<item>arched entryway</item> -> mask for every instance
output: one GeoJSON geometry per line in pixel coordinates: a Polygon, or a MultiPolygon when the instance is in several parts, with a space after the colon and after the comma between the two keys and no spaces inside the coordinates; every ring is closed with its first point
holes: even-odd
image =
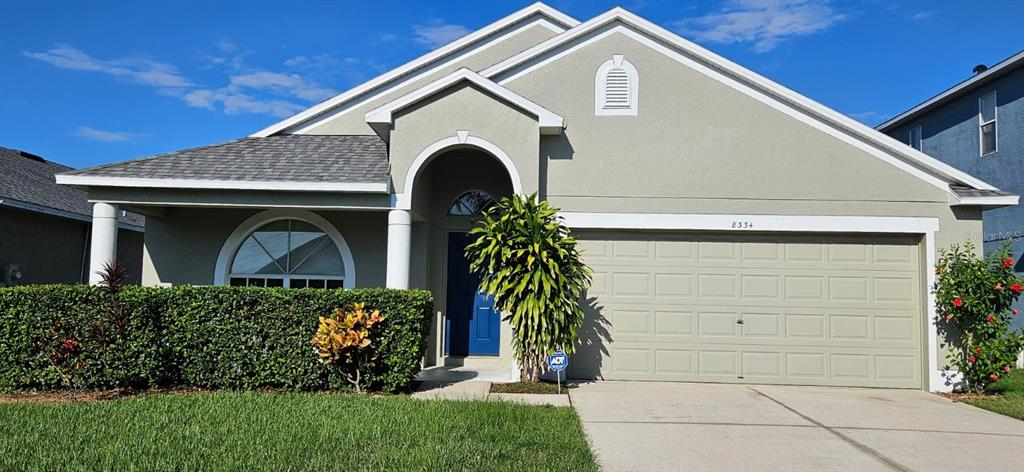
{"type": "Polygon", "coordinates": [[[504,164],[492,154],[480,148],[464,145],[447,149],[437,154],[420,169],[413,182],[411,198],[413,212],[424,221],[422,226],[427,247],[425,264],[430,288],[434,294],[440,318],[436,324],[438,333],[434,338],[438,348],[436,352],[450,360],[471,357],[501,356],[502,352],[500,314],[494,311],[490,298],[478,293],[479,277],[470,273],[468,261],[464,258],[464,249],[471,240],[468,233],[482,213],[497,200],[515,193],[513,179],[504,164]]]}

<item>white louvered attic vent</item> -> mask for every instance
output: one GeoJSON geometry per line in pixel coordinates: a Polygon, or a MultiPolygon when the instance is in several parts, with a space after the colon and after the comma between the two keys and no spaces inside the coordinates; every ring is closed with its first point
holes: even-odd
{"type": "Polygon", "coordinates": [[[614,68],[605,76],[605,84],[604,109],[621,109],[630,107],[629,86],[629,77],[626,71],[620,68],[614,68]]]}
{"type": "Polygon", "coordinates": [[[637,115],[637,107],[638,78],[636,68],[621,55],[614,55],[612,59],[605,62],[598,69],[595,79],[595,115],[637,115]]]}

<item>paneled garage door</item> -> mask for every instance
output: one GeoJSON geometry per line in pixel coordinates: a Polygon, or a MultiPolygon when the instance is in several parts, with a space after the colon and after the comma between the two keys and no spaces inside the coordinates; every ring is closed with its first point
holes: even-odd
{"type": "Polygon", "coordinates": [[[921,388],[923,340],[922,297],[919,237],[906,236],[844,236],[736,234],[624,233],[581,233],[585,259],[595,272],[588,298],[584,348],[574,358],[576,375],[609,379],[767,383],[921,388]]]}

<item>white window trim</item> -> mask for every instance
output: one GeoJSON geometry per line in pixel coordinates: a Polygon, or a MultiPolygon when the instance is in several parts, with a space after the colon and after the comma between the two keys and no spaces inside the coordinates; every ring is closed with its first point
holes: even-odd
{"type": "MultiPolygon", "coordinates": [[[[247,219],[235,228],[222,247],[216,262],[214,276],[214,285],[228,285],[230,278],[230,268],[235,254],[242,243],[252,232],[267,224],[277,221],[290,219],[299,220],[312,225],[325,232],[331,239],[340,252],[345,269],[345,276],[341,277],[346,283],[344,289],[358,287],[356,280],[356,269],[351,251],[346,241],[337,228],[324,218],[317,214],[307,210],[295,209],[271,209],[256,214],[247,219]]],[[[297,276],[294,278],[305,278],[324,279],[333,277],[319,276],[304,277],[297,276]]],[[[289,274],[276,274],[274,278],[285,278],[287,285],[289,274]]],[[[248,274],[249,277],[259,278],[261,276],[248,274]]]]}
{"type": "Polygon", "coordinates": [[[931,392],[950,391],[959,380],[959,372],[941,369],[937,358],[938,338],[935,295],[930,289],[935,283],[934,267],[936,262],[935,234],[939,229],[939,218],[907,217],[776,215],[681,214],[620,213],[560,212],[567,226],[574,229],[667,230],[697,230],[739,232],[811,232],[844,233],[915,234],[922,235],[925,254],[925,261],[923,278],[926,297],[925,315],[927,346],[923,384],[931,392]]]}
{"type": "Polygon", "coordinates": [[[630,61],[624,59],[623,55],[617,54],[600,65],[595,74],[595,87],[594,91],[596,116],[636,116],[638,112],[638,99],[639,81],[637,69],[630,61]],[[629,79],[628,86],[629,108],[605,108],[606,76],[614,68],[624,69],[629,79]]]}
{"type": "Polygon", "coordinates": [[[923,150],[923,132],[922,127],[920,124],[910,128],[908,131],[908,144],[913,148],[919,151],[923,150]],[[916,146],[914,141],[915,131],[917,135],[917,139],[916,146]]]}
{"type": "Polygon", "coordinates": [[[978,98],[978,118],[979,156],[987,156],[998,152],[999,147],[998,102],[998,98],[997,91],[993,91],[983,95],[978,98]],[[984,153],[983,140],[984,138],[983,127],[990,123],[995,125],[994,148],[991,152],[984,153]],[[982,105],[985,98],[990,96],[993,98],[993,119],[988,121],[984,121],[982,111],[982,105]]]}

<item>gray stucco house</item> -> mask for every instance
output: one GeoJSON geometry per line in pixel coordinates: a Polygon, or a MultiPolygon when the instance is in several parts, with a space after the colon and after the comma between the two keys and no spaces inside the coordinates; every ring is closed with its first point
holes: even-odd
{"type": "MultiPolygon", "coordinates": [[[[980,178],[1008,192],[1018,194],[1024,190],[1024,50],[988,68],[979,65],[973,76],[879,125],[878,130],[944,162],[980,178]]],[[[1008,242],[1017,261],[1015,268],[1018,273],[1024,273],[1024,208],[1014,205],[993,207],[984,211],[982,240],[986,251],[992,250],[1008,242]]],[[[1016,325],[1023,326],[1024,320],[1016,320],[1016,325]]]]}
{"type": "Polygon", "coordinates": [[[96,265],[114,248],[111,214],[124,207],[147,215],[142,283],[151,285],[216,284],[305,287],[420,287],[432,290],[438,303],[428,363],[513,369],[508,327],[477,294],[461,252],[474,217],[492,198],[536,192],[553,203],[581,241],[595,280],[586,297],[587,322],[569,375],[587,378],[877,386],[941,390],[951,385],[933,319],[934,299],[930,293],[936,249],[980,235],[982,208],[1015,204],[1016,197],[754,73],[619,7],[582,23],[544,4],[535,4],[358,86],[240,140],[59,175],[58,182],[88,190],[97,226],[93,242],[96,265]]]}
{"type": "MultiPolygon", "coordinates": [[[[92,206],[85,191],[56,184],[53,175],[74,170],[25,151],[0,147],[0,272],[0,286],[49,283],[84,283],[89,277],[88,249],[92,220],[92,206]]],[[[139,215],[129,213],[119,215],[118,258],[124,265],[132,281],[138,283],[141,277],[144,218],[139,215]]]]}

